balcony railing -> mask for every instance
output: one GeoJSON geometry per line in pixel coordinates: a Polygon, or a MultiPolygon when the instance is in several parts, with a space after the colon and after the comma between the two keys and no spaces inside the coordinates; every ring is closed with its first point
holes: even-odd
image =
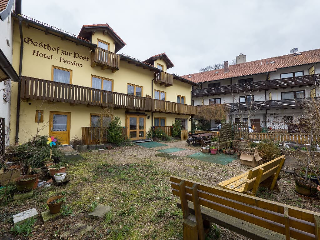
{"type": "Polygon", "coordinates": [[[210,96],[224,94],[237,93],[255,91],[271,89],[275,89],[291,87],[299,87],[303,86],[314,85],[315,83],[320,81],[320,74],[315,74],[313,75],[307,75],[298,77],[290,78],[278,79],[262,81],[248,83],[246,84],[235,84],[226,86],[222,86],[214,88],[196,89],[192,91],[192,96],[195,97],[210,96]]]}
{"type": "Polygon", "coordinates": [[[29,100],[43,100],[55,102],[61,102],[73,104],[82,104],[96,106],[115,108],[120,108],[132,110],[148,111],[179,114],[192,115],[197,114],[197,107],[189,105],[177,103],[130,95],[122,93],[113,92],[75,85],[28,77],[21,77],[21,98],[29,100]]]}
{"type": "Polygon", "coordinates": [[[166,87],[174,85],[173,84],[173,75],[165,72],[161,72],[159,73],[155,73],[155,83],[159,83],[161,85],[165,85],[166,87]]]}
{"type": "Polygon", "coordinates": [[[241,110],[248,111],[252,111],[268,109],[289,109],[302,108],[303,106],[303,100],[305,99],[298,99],[294,100],[273,100],[261,101],[257,101],[242,103],[233,103],[225,104],[230,107],[230,111],[232,112],[241,110]]]}
{"type": "Polygon", "coordinates": [[[100,48],[96,48],[94,52],[92,52],[92,56],[91,57],[92,61],[91,65],[93,66],[91,67],[97,66],[101,66],[103,69],[108,68],[113,70],[114,71],[119,70],[120,58],[120,56],[114,53],[104,49],[100,48]]]}
{"type": "Polygon", "coordinates": [[[171,136],[172,136],[172,126],[154,126],[153,129],[155,130],[160,129],[164,132],[165,132],[166,135],[171,136]]]}

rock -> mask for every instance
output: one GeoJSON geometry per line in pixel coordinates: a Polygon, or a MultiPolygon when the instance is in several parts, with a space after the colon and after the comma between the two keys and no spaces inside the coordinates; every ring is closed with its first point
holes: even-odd
{"type": "Polygon", "coordinates": [[[84,235],[86,233],[92,230],[93,228],[94,227],[90,226],[80,223],[78,223],[71,227],[71,230],[70,230],[66,232],[61,235],[62,238],[66,238],[67,239],[72,236],[72,237],[76,236],[80,237],[84,235]]]}
{"type": "Polygon", "coordinates": [[[30,198],[33,196],[33,189],[32,191],[24,193],[15,193],[13,199],[16,200],[21,200],[25,199],[30,198]]]}
{"type": "Polygon", "coordinates": [[[61,214],[61,212],[60,212],[56,214],[51,214],[49,210],[46,211],[41,213],[42,218],[44,222],[46,222],[50,220],[54,219],[60,216],[61,214]]]}
{"type": "Polygon", "coordinates": [[[25,220],[38,215],[38,213],[36,209],[35,208],[31,208],[33,209],[30,209],[15,215],[13,215],[13,220],[14,224],[18,223],[25,220]]]}
{"type": "Polygon", "coordinates": [[[95,209],[94,211],[88,214],[90,216],[96,218],[104,218],[104,216],[105,216],[107,212],[111,211],[111,207],[109,206],[107,206],[99,204],[95,209]]]}

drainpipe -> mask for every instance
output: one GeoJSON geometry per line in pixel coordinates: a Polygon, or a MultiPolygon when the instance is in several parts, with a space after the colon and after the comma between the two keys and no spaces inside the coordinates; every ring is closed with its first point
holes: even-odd
{"type": "Polygon", "coordinates": [[[18,85],[17,102],[16,120],[16,129],[15,140],[15,144],[18,144],[19,139],[18,134],[19,136],[19,130],[20,112],[20,107],[21,83],[22,68],[23,52],[23,39],[22,24],[22,20],[23,19],[19,18],[19,22],[20,38],[21,43],[20,44],[20,54],[19,71],[19,80],[18,85]]]}

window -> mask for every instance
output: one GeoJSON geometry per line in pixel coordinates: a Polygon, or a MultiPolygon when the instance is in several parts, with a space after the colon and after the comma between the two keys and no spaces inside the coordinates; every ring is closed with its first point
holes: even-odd
{"type": "Polygon", "coordinates": [[[157,68],[163,71],[164,68],[162,67],[164,66],[158,63],[157,64],[157,68]]]}
{"type": "Polygon", "coordinates": [[[90,126],[93,127],[101,127],[105,128],[109,127],[109,125],[111,121],[111,117],[101,114],[90,114],[90,126]]]}
{"type": "Polygon", "coordinates": [[[248,95],[246,96],[240,96],[239,98],[239,102],[242,103],[250,103],[254,101],[254,96],[252,95],[248,95]]]}
{"type": "Polygon", "coordinates": [[[304,72],[302,71],[296,71],[298,72],[284,73],[280,74],[280,77],[281,79],[286,78],[297,77],[304,76],[304,72]]]}
{"type": "Polygon", "coordinates": [[[284,116],[283,119],[285,124],[292,124],[293,122],[293,116],[284,116]]]}
{"type": "Polygon", "coordinates": [[[302,91],[298,91],[286,92],[282,92],[281,95],[281,99],[284,100],[289,100],[300,99],[304,99],[305,97],[305,92],[303,89],[302,91]]]}
{"type": "Polygon", "coordinates": [[[35,122],[38,123],[43,123],[43,110],[36,110],[35,118],[35,122]]]}
{"type": "Polygon", "coordinates": [[[127,94],[129,95],[133,95],[137,96],[142,97],[143,93],[142,92],[143,87],[141,86],[136,85],[132,84],[128,84],[127,87],[127,94]]]}
{"type": "Polygon", "coordinates": [[[249,78],[247,79],[240,79],[238,80],[238,84],[242,85],[247,84],[249,84],[253,82],[253,78],[249,78]]]}
{"type": "Polygon", "coordinates": [[[105,50],[110,51],[110,44],[109,43],[102,40],[98,39],[98,47],[105,50]]]}
{"type": "Polygon", "coordinates": [[[53,81],[62,83],[71,84],[72,82],[72,70],[59,67],[53,66],[52,69],[52,79],[53,81]]]}
{"type": "Polygon", "coordinates": [[[180,103],[185,104],[185,96],[178,95],[177,98],[177,103],[180,103]]]}
{"type": "Polygon", "coordinates": [[[154,118],[154,126],[166,126],[166,118],[154,118]]]}
{"type": "Polygon", "coordinates": [[[166,93],[164,91],[156,90],[155,89],[155,94],[154,98],[156,99],[165,101],[166,99],[166,93]]]}
{"type": "Polygon", "coordinates": [[[209,105],[217,104],[221,104],[221,98],[211,98],[213,99],[209,99],[209,105]]]}
{"type": "Polygon", "coordinates": [[[240,123],[240,118],[235,118],[235,123],[240,123]]]}
{"type": "Polygon", "coordinates": [[[218,83],[210,83],[208,84],[208,88],[216,88],[220,87],[221,83],[220,85],[220,82],[216,82],[218,83]]]}
{"type": "Polygon", "coordinates": [[[113,89],[113,80],[105,78],[92,75],[92,88],[97,89],[109,91],[112,91],[113,89]]]}

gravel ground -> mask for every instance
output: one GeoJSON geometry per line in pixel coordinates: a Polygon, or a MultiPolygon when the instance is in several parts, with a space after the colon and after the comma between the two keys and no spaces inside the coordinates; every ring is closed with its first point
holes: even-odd
{"type": "MultiPolygon", "coordinates": [[[[85,156],[92,156],[93,161],[88,164],[95,164],[95,160],[107,163],[116,166],[125,166],[129,164],[143,164],[147,161],[151,161],[155,163],[155,167],[165,173],[159,181],[168,187],[163,193],[166,198],[171,198],[174,204],[175,199],[169,189],[169,175],[173,175],[210,185],[215,185],[219,182],[230,178],[248,170],[249,168],[240,164],[240,160],[236,160],[226,165],[222,165],[200,161],[186,157],[186,156],[200,151],[200,147],[189,146],[183,141],[176,141],[174,142],[164,143],[168,146],[153,148],[145,148],[137,145],[117,148],[111,150],[97,151],[90,153],[86,153],[85,156]],[[159,153],[158,149],[174,148],[172,147],[186,149],[186,150],[168,155],[159,153]]],[[[315,211],[320,211],[319,201],[319,197],[310,198],[299,195],[294,191],[295,185],[293,175],[281,171],[281,178],[278,182],[278,191],[271,191],[264,189],[260,189],[257,194],[258,197],[287,204],[298,207],[315,211]]],[[[45,204],[30,199],[23,203],[11,203],[5,207],[0,207],[0,228],[5,232],[12,226],[4,216],[34,207],[43,211],[45,204]]],[[[49,236],[55,236],[54,232],[58,231],[59,226],[67,226],[71,224],[75,221],[78,223],[88,223],[83,211],[73,216],[60,219],[51,224],[37,225],[35,231],[41,236],[47,236],[42,234],[47,231],[52,235],[49,236]]],[[[70,184],[76,186],[79,191],[87,188],[87,180],[88,176],[93,177],[80,172],[85,175],[78,178],[76,174],[70,184]]],[[[88,184],[93,190],[88,189],[88,196],[82,196],[90,198],[90,193],[92,196],[92,191],[96,194],[101,190],[106,192],[101,194],[108,198],[108,190],[103,190],[101,183],[89,182],[88,184]],[[100,188],[95,188],[95,184],[100,184],[100,188]]],[[[225,229],[219,227],[221,231],[220,239],[248,239],[242,236],[225,229]]],[[[47,196],[41,192],[36,192],[37,197],[44,202],[47,196]]],[[[286,169],[289,169],[296,164],[286,163],[286,169]]],[[[150,231],[151,226],[146,226],[142,231],[150,231]]],[[[153,237],[146,237],[140,239],[160,239],[155,236],[153,237]]],[[[178,224],[177,227],[182,232],[182,225],[178,224]]],[[[34,239],[51,239],[43,237],[41,238],[31,238],[34,239]]],[[[110,238],[101,237],[101,239],[114,239],[110,238]]],[[[54,239],[60,239],[58,234],[54,239]]],[[[290,161],[295,161],[295,159],[287,159],[290,161]]],[[[6,240],[12,238],[2,238],[6,240]]],[[[78,238],[69,238],[73,240],[78,238]]],[[[173,239],[181,239],[179,238],[170,238],[173,239]]]]}

